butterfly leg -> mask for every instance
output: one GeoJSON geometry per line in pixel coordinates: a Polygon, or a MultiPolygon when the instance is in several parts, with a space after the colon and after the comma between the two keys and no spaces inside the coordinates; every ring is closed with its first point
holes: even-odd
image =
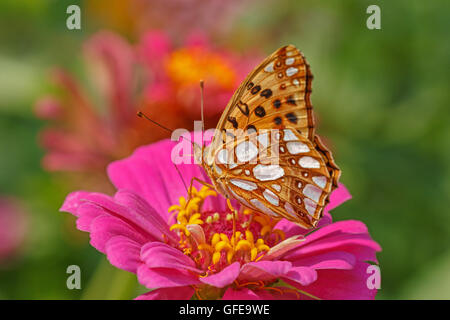
{"type": "Polygon", "coordinates": [[[188,205],[192,198],[192,194],[193,186],[194,181],[196,181],[205,186],[212,189],[215,189],[214,186],[202,180],[195,177],[192,177],[192,178],[189,185],[188,192],[188,199],[186,204],[186,208],[188,205]]]}
{"type": "Polygon", "coordinates": [[[205,186],[206,186],[211,189],[215,189],[215,187],[213,185],[206,182],[202,180],[195,177],[194,176],[191,180],[191,187],[194,180],[195,181],[196,181],[205,186]]]}

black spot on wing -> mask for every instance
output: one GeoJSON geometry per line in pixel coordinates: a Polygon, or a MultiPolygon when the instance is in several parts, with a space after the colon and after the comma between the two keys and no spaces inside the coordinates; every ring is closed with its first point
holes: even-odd
{"type": "Polygon", "coordinates": [[[293,113],[289,113],[284,116],[288,119],[286,120],[290,121],[292,123],[296,124],[298,120],[297,116],[293,113]]]}
{"type": "Polygon", "coordinates": [[[276,125],[280,125],[282,122],[282,121],[281,117],[276,117],[274,118],[274,122],[276,125]]]}
{"type": "Polygon", "coordinates": [[[228,116],[227,120],[232,124],[235,129],[239,128],[238,127],[238,123],[235,117],[228,116]]]}
{"type": "Polygon", "coordinates": [[[281,104],[282,104],[280,100],[278,99],[277,99],[273,101],[273,105],[276,109],[280,108],[281,104]]]}
{"type": "Polygon", "coordinates": [[[265,110],[262,106],[259,106],[255,108],[255,115],[259,117],[264,117],[266,115],[266,111],[265,110]]]}
{"type": "Polygon", "coordinates": [[[272,95],[272,90],[270,89],[264,89],[260,94],[260,96],[267,98],[270,98],[272,95]]]}
{"type": "Polygon", "coordinates": [[[261,89],[261,86],[259,85],[254,86],[251,90],[251,93],[254,94],[258,93],[261,89]]]}

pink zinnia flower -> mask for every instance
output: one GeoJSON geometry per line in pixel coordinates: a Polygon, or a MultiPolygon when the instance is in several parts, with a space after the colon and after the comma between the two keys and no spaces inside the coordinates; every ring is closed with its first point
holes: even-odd
{"type": "MultiPolygon", "coordinates": [[[[171,161],[171,151],[175,143],[165,140],[152,145],[138,148],[129,158],[112,163],[108,168],[109,177],[118,190],[113,197],[102,194],[79,191],[69,194],[60,210],[76,215],[78,229],[89,232],[91,245],[106,255],[112,265],[136,274],[140,283],[152,290],[137,299],[219,299],[373,299],[377,291],[368,289],[366,284],[368,261],[376,262],[376,252],[381,248],[371,238],[365,225],[358,221],[344,221],[332,223],[329,211],[352,197],[343,185],[334,191],[317,230],[311,233],[286,220],[277,222],[266,216],[241,208],[234,217],[225,200],[214,191],[203,187],[193,192],[194,197],[187,206],[185,187],[171,161]]],[[[181,164],[179,168],[186,183],[194,176],[208,181],[205,172],[199,166],[181,164]]]]}

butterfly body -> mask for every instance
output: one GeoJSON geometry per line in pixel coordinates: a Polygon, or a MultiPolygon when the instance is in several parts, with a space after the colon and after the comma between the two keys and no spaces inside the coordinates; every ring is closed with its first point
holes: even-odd
{"type": "MultiPolygon", "coordinates": [[[[290,45],[279,49],[260,64],[254,71],[250,73],[233,96],[218,123],[212,142],[207,148],[202,150],[203,159],[202,164],[217,191],[230,198],[236,199],[243,205],[276,218],[285,218],[307,228],[315,227],[320,219],[331,192],[337,185],[340,172],[329,151],[314,132],[315,124],[310,99],[312,75],[304,57],[294,46],[290,45]]],[[[198,158],[199,150],[195,150],[198,158]]]]}

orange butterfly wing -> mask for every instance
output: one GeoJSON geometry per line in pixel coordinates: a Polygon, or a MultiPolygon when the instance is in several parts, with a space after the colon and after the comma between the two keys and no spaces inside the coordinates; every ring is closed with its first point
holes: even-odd
{"type": "Polygon", "coordinates": [[[332,183],[328,169],[320,152],[316,150],[313,144],[291,127],[280,131],[261,131],[229,142],[215,155],[215,165],[220,173],[226,172],[226,175],[219,175],[218,179],[226,193],[246,206],[277,218],[282,217],[297,223],[306,228],[315,227],[322,215],[322,211],[328,200],[328,195],[332,188],[332,183]],[[259,139],[263,135],[267,135],[266,139],[259,139]]]}
{"type": "MultiPolygon", "coordinates": [[[[330,152],[315,134],[315,123],[310,99],[312,75],[309,66],[300,51],[292,45],[288,45],[279,49],[263,61],[254,71],[250,73],[232,97],[220,119],[212,142],[208,150],[207,163],[215,162],[213,168],[205,167],[213,182],[242,203],[267,214],[277,215],[298,223],[307,228],[314,226],[320,218],[324,207],[332,190],[337,187],[340,171],[334,161],[330,152]],[[217,163],[220,150],[224,148],[234,152],[242,138],[237,130],[242,130],[246,133],[255,134],[262,130],[273,129],[282,130],[286,128],[291,128],[298,141],[308,146],[309,157],[317,160],[320,168],[300,168],[290,162],[294,155],[286,156],[280,153],[279,164],[287,174],[283,181],[278,181],[282,191],[277,196],[282,206],[276,206],[264,197],[263,191],[274,192],[269,182],[255,181],[245,175],[246,171],[254,170],[255,164],[246,169],[242,162],[238,167],[222,166],[217,163]],[[314,202],[303,193],[303,189],[293,187],[296,181],[321,189],[320,198],[314,202]],[[238,179],[238,177],[257,185],[258,189],[246,190],[230,183],[231,179],[238,179]],[[325,185],[321,187],[301,174],[318,175],[320,170],[320,177],[325,177],[325,185]],[[250,203],[253,198],[261,202],[258,208],[250,203]],[[304,199],[307,203],[299,203],[298,197],[304,199]],[[284,207],[287,202],[289,210],[284,207]],[[230,136],[234,142],[229,142],[230,136]]],[[[288,141],[281,141],[275,146],[286,149],[288,141]]],[[[258,160],[268,160],[258,156],[258,160]]],[[[309,186],[306,193],[312,190],[309,186]]]]}

